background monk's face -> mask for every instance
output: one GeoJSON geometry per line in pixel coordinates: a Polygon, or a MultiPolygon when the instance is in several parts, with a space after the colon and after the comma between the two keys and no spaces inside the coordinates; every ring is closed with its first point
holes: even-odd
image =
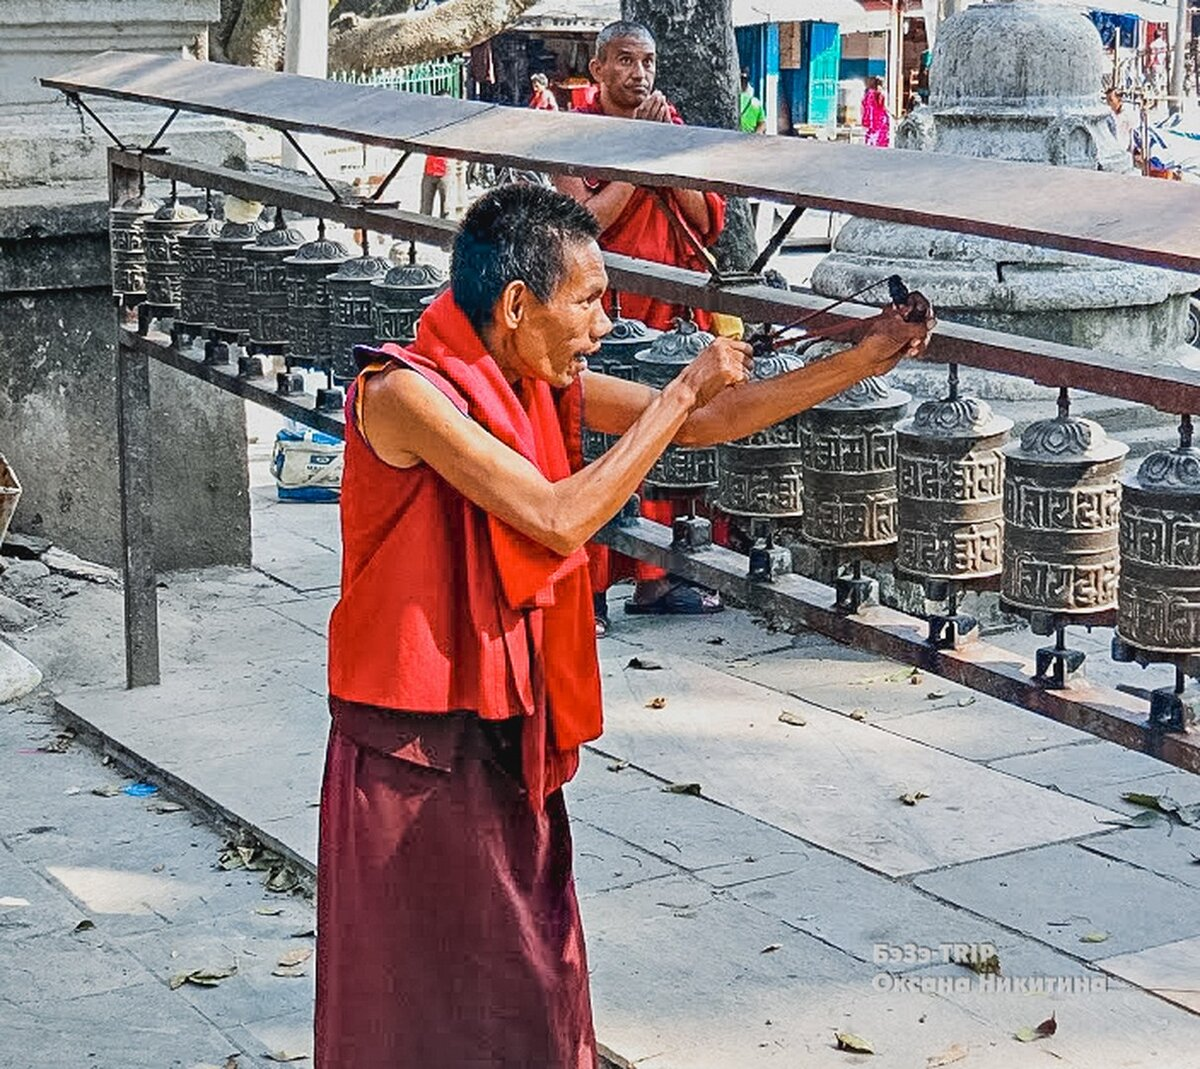
{"type": "Polygon", "coordinates": [[[656,50],[652,41],[638,37],[626,37],[610,40],[603,58],[594,58],[589,65],[590,72],[601,89],[601,105],[616,112],[631,112],[644,102],[653,91],[656,71],[656,50]]]}
{"type": "Polygon", "coordinates": [[[594,241],[568,243],[564,251],[564,277],[547,302],[541,302],[527,290],[519,320],[513,329],[514,347],[521,376],[541,379],[556,387],[568,386],[585,367],[586,356],[595,352],[612,325],[603,308],[602,297],[607,288],[607,278],[600,249],[594,241]]]}

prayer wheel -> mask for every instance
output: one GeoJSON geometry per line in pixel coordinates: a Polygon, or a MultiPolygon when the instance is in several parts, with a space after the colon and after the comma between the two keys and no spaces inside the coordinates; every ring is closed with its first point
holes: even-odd
{"type": "Polygon", "coordinates": [[[972,581],[998,575],[1002,570],[1003,492],[1004,457],[1000,450],[1006,441],[1013,421],[994,414],[986,402],[970,397],[958,397],[953,378],[950,397],[922,403],[913,416],[897,424],[898,520],[897,570],[922,580],[972,581]]]}
{"type": "MultiPolygon", "coordinates": [[[[724,513],[752,523],[756,520],[796,521],[803,513],[803,423],[801,415],[797,414],[751,435],[719,446],[719,481],[716,504],[724,513]]],[[[755,360],[752,377],[757,380],[769,379],[804,366],[803,356],[784,350],[755,360]]]]}
{"type": "MultiPolygon", "coordinates": [[[[636,320],[622,318],[618,311],[609,334],[602,339],[599,350],[588,358],[588,369],[633,381],[637,379],[636,354],[648,347],[663,333],[636,320]]],[[[591,462],[603,455],[616,439],[615,436],[592,430],[585,426],[583,430],[583,453],[585,461],[591,462]]]]}
{"type": "Polygon", "coordinates": [[[189,341],[202,335],[215,324],[217,303],[215,258],[212,243],[222,228],[222,222],[211,215],[211,205],[209,215],[194,224],[178,238],[178,248],[181,272],[180,293],[180,310],[173,326],[176,342],[189,341]]]}
{"type": "Polygon", "coordinates": [[[1151,655],[1146,660],[1164,660],[1181,655],[1200,655],[1200,450],[1191,444],[1190,421],[1185,421],[1186,431],[1177,449],[1156,451],[1145,458],[1134,473],[1123,477],[1119,530],[1120,569],[1117,626],[1117,640],[1138,653],[1151,655]]]}
{"type": "MultiPolygon", "coordinates": [[[[671,331],[663,332],[647,347],[639,351],[635,357],[638,380],[659,389],[664,388],[705,348],[715,340],[713,335],[700,329],[693,321],[679,321],[671,331]]],[[[659,490],[699,495],[718,484],[718,453],[715,447],[692,449],[669,445],[645,478],[645,486],[659,490]]]]}
{"type": "Polygon", "coordinates": [[[371,312],[374,340],[380,343],[389,342],[408,344],[415,339],[417,322],[425,307],[424,300],[437,292],[445,283],[445,275],[435,266],[417,261],[415,245],[410,244],[407,262],[391,267],[383,277],[372,282],[372,303],[371,312]]]}
{"type": "Polygon", "coordinates": [[[257,352],[284,353],[288,336],[288,301],[285,260],[296,252],[304,242],[304,234],[297,229],[287,226],[281,210],[277,210],[274,227],[260,232],[255,240],[244,249],[248,266],[247,287],[251,311],[250,348],[257,352]]]}
{"type": "Polygon", "coordinates": [[[389,260],[378,256],[364,255],[344,261],[337,270],[326,277],[329,298],[330,320],[331,367],[334,376],[344,380],[354,379],[358,371],[353,352],[356,346],[373,346],[375,342],[372,323],[372,305],[373,283],[382,280],[393,266],[389,260]]]}
{"type": "Polygon", "coordinates": [[[181,298],[182,266],[180,251],[180,240],[201,219],[200,212],[180,202],[173,196],[143,223],[146,264],[145,280],[147,301],[161,308],[178,310],[181,298]]]}
{"type": "Polygon", "coordinates": [[[1031,424],[1017,441],[1004,448],[1003,518],[1004,528],[1001,595],[1006,606],[1024,614],[1036,612],[1069,617],[1086,616],[1113,608],[1117,602],[1119,564],[1118,534],[1121,494],[1120,471],[1129,447],[1107,436],[1101,425],[1061,410],[1058,416],[1031,424]]]}
{"type": "Polygon", "coordinates": [[[247,245],[255,241],[261,232],[261,226],[257,221],[237,222],[227,220],[212,242],[215,266],[216,294],[215,327],[231,336],[248,333],[252,325],[252,319],[248,280],[249,262],[246,250],[247,245]]]}
{"type": "Polygon", "coordinates": [[[909,393],[891,388],[882,378],[870,377],[801,414],[802,508],[801,532],[805,539],[816,544],[848,550],[864,550],[896,543],[896,423],[911,399],[909,393]]]}
{"type": "Polygon", "coordinates": [[[109,209],[109,229],[113,294],[124,298],[129,305],[145,298],[147,290],[147,262],[145,242],[145,224],[160,208],[160,202],[146,196],[144,190],[109,209]]]}
{"type": "Polygon", "coordinates": [[[324,220],[319,222],[317,238],[300,246],[293,255],[284,259],[287,296],[288,336],[287,358],[289,365],[313,368],[328,368],[332,353],[329,294],[326,279],[330,273],[352,257],[344,245],[325,236],[324,220]]]}

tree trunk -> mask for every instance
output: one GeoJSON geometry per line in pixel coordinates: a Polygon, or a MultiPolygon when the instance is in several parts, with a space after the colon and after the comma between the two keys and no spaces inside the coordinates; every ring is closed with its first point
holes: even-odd
{"type": "MultiPolygon", "coordinates": [[[[621,0],[622,17],[646,26],[656,39],[658,56],[656,85],[678,109],[686,122],[696,125],[732,129],[738,129],[740,87],[738,58],[729,0],[621,0]]],[[[729,201],[726,228],[716,248],[719,261],[726,269],[745,269],[755,258],[754,230],[747,203],[738,197],[729,201]]]]}
{"type": "Polygon", "coordinates": [[[222,0],[220,20],[209,29],[209,50],[212,58],[219,61],[271,70],[282,70],[285,47],[286,0],[222,0]]]}
{"type": "Polygon", "coordinates": [[[364,20],[351,16],[338,20],[331,29],[330,69],[362,72],[375,67],[391,67],[429,60],[466,50],[498,34],[534,4],[537,0],[448,0],[429,11],[364,20]]]}

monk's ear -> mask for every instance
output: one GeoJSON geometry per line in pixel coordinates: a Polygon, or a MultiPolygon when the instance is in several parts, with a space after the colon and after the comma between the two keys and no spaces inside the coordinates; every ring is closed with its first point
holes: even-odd
{"type": "Polygon", "coordinates": [[[512,330],[518,327],[526,313],[531,295],[525,282],[518,279],[507,284],[502,292],[495,308],[494,317],[500,326],[512,330]]]}
{"type": "Polygon", "coordinates": [[[599,57],[594,57],[589,61],[588,68],[590,73],[594,81],[600,82],[600,72],[603,66],[603,62],[599,57]]]}

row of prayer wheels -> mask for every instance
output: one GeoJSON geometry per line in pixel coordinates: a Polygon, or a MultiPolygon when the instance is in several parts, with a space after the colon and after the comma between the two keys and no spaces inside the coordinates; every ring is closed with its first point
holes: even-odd
{"type": "Polygon", "coordinates": [[[282,210],[273,212],[273,222],[215,218],[211,200],[204,215],[172,196],[161,204],[142,193],[109,210],[114,292],[130,304],[139,304],[143,315],[171,319],[178,342],[206,338],[206,355],[218,363],[228,359],[230,346],[243,346],[248,353],[283,356],[290,366],[324,370],[343,380],[355,375],[354,346],[411,341],[425,301],[445,283],[444,275],[433,266],[416,262],[415,246],[410,245],[407,263],[364,253],[356,257],[341,243],[326,236],[323,221],[313,241],[284,220],[282,210]]]}
{"type": "MultiPolygon", "coordinates": [[[[1011,610],[1052,624],[1110,622],[1116,608],[1117,633],[1124,646],[1149,659],[1200,655],[1200,451],[1191,445],[1190,428],[1178,449],[1156,452],[1123,476],[1128,446],[1107,436],[1100,424],[1071,413],[1065,389],[1056,415],[1031,424],[1015,442],[1010,440],[1012,421],[958,391],[956,368],[952,368],[946,397],[922,403],[905,419],[911,396],[876,378],[866,379],[837,396],[752,436],[711,449],[669,448],[645,480],[652,489],[709,497],[721,511],[748,525],[765,520],[798,525],[803,540],[837,551],[845,559],[894,551],[897,573],[942,589],[999,588],[1002,603],[1011,610]]],[[[689,321],[664,334],[617,315],[613,330],[589,365],[598,370],[662,387],[712,339],[689,321]]],[[[802,365],[803,357],[784,351],[756,362],[755,377],[767,379],[802,365]]],[[[585,456],[593,460],[611,443],[594,433],[585,442],[585,456]]]]}

